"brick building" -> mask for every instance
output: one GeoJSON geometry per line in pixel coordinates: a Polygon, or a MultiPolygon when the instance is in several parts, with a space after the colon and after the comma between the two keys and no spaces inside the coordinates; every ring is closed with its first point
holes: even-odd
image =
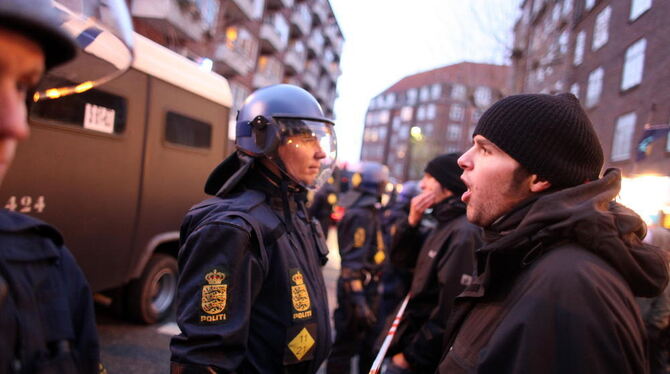
{"type": "Polygon", "coordinates": [[[471,145],[471,134],[479,117],[488,106],[506,94],[503,90],[508,84],[509,67],[495,65],[464,62],[412,75],[404,78],[371,100],[366,114],[364,136],[361,153],[361,160],[380,162],[389,166],[392,176],[401,181],[421,178],[425,166],[428,161],[439,154],[450,152],[463,151],[471,145]]]}
{"type": "MultiPolygon", "coordinates": [[[[210,65],[214,71],[228,78],[233,96],[233,107],[238,109],[244,98],[257,88],[278,83],[291,83],[302,87],[313,93],[323,107],[326,116],[333,117],[333,107],[336,96],[337,80],[341,73],[339,63],[344,39],[328,0],[127,0],[136,31],[161,44],[203,65],[210,65]]],[[[230,115],[233,121],[236,111],[232,110],[230,115]]]]}
{"type": "Polygon", "coordinates": [[[646,158],[636,162],[636,148],[646,124],[667,124],[670,120],[670,25],[670,2],[663,0],[526,0],[521,4],[522,14],[514,29],[514,39],[512,92],[541,92],[546,93],[569,91],[578,96],[597,130],[605,153],[606,167],[619,167],[628,176],[645,173],[670,175],[670,137],[657,140],[646,158]]]}

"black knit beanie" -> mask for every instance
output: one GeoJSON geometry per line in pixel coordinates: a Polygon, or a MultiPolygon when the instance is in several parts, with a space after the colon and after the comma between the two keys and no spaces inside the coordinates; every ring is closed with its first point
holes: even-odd
{"type": "Polygon", "coordinates": [[[451,191],[454,195],[459,196],[465,192],[467,188],[460,178],[463,171],[458,165],[457,161],[461,154],[455,153],[451,153],[438,156],[429,162],[424,171],[433,177],[445,188],[451,191]]]}
{"type": "Polygon", "coordinates": [[[598,179],[603,163],[603,152],[597,136],[589,119],[574,95],[567,93],[557,95],[535,94],[526,94],[509,96],[493,104],[481,117],[472,135],[482,135],[508,154],[533,174],[537,174],[542,179],[551,182],[553,187],[563,188],[577,185],[598,179]]]}

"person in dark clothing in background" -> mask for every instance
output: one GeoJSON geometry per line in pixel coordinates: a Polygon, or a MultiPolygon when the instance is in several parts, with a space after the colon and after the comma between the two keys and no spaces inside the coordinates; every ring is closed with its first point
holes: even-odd
{"type": "Polygon", "coordinates": [[[336,333],[332,352],[328,360],[327,371],[332,374],[350,373],[351,369],[351,359],[358,354],[359,359],[358,363],[359,373],[368,372],[374,358],[372,348],[379,326],[377,318],[377,311],[379,303],[379,289],[380,274],[387,255],[385,249],[381,224],[381,197],[389,177],[388,167],[375,162],[362,162],[351,178],[352,188],[341,200],[341,204],[346,204],[346,212],[338,227],[338,241],[341,260],[341,273],[337,283],[337,297],[338,305],[333,315],[336,333]]]}
{"type": "Polygon", "coordinates": [[[325,264],[328,251],[318,221],[310,220],[305,205],[307,188],[316,189],[328,179],[334,165],[336,152],[333,123],[324,117],[321,107],[313,96],[298,86],[280,84],[259,89],[247,98],[237,117],[236,150],[213,171],[205,186],[205,193],[216,196],[191,207],[183,222],[180,237],[177,322],[182,333],[171,339],[171,373],[315,373],[328,355],[331,343],[329,312],[321,266],[325,264]]]}
{"type": "Polygon", "coordinates": [[[338,202],[337,192],[334,186],[334,181],[332,176],[327,183],[316,192],[308,209],[310,216],[317,219],[325,236],[327,237],[329,229],[333,221],[331,217],[333,206],[338,202]]]}
{"type": "MultiPolygon", "coordinates": [[[[382,293],[378,315],[378,319],[385,321],[402,301],[409,289],[411,283],[413,268],[409,269],[397,267],[390,261],[386,261],[382,273],[381,281],[382,285],[382,293]]],[[[419,181],[408,181],[402,184],[394,202],[383,212],[383,222],[382,226],[385,239],[385,244],[387,248],[391,248],[397,233],[398,226],[405,222],[409,213],[411,199],[420,193],[419,181]]],[[[411,248],[403,249],[408,252],[417,251],[413,245],[411,248]]],[[[427,230],[422,228],[423,235],[427,235],[427,230]]]]}
{"type": "Polygon", "coordinates": [[[648,372],[644,340],[644,327],[633,296],[657,296],[668,283],[667,259],[660,249],[641,243],[646,229],[644,222],[632,211],[613,201],[620,189],[621,171],[609,168],[600,179],[603,152],[593,126],[574,95],[523,94],[506,97],[493,105],[483,114],[473,133],[473,146],[457,161],[464,170],[462,178],[468,188],[461,198],[467,205],[468,221],[484,228],[485,245],[476,251],[477,274],[470,285],[457,297],[446,329],[443,356],[439,366],[439,373],[569,373],[574,374],[609,373],[628,374],[648,372]]]}
{"type": "MultiPolygon", "coordinates": [[[[460,200],[460,195],[467,189],[460,179],[462,171],[457,164],[458,154],[452,153],[436,157],[427,164],[424,176],[420,183],[422,193],[412,199],[409,215],[404,223],[398,227],[397,238],[391,251],[391,262],[398,259],[393,252],[411,249],[416,253],[411,263],[395,263],[396,267],[415,268],[410,291],[410,299],[387,354],[392,358],[386,373],[427,373],[435,371],[440,358],[442,337],[453,299],[471,282],[474,266],[474,252],[481,244],[481,229],[467,222],[465,215],[465,205],[460,200]],[[420,234],[419,225],[422,217],[427,208],[433,208],[431,213],[437,223],[427,237],[420,234]]],[[[407,256],[402,256],[403,261],[407,261],[407,256]]]]}
{"type": "MultiPolygon", "coordinates": [[[[63,373],[97,373],[100,368],[99,345],[92,296],[88,283],[57,229],[35,218],[4,209],[0,213],[0,373],[63,373]]],[[[56,8],[51,0],[1,0],[0,5],[0,184],[7,174],[14,157],[18,142],[29,138],[28,111],[27,103],[39,100],[46,89],[63,96],[66,91],[47,85],[47,78],[40,84],[46,73],[58,70],[63,73],[72,71],[59,69],[78,56],[85,58],[90,57],[76,44],[72,29],[64,27],[83,20],[77,10],[62,6],[56,8]]],[[[130,18],[124,2],[120,7],[107,7],[107,21],[113,22],[123,18],[128,22],[130,18]]],[[[102,32],[86,40],[90,42],[100,42],[97,38],[102,32]]],[[[115,38],[105,32],[104,39],[110,41],[115,38]]],[[[76,81],[82,74],[73,74],[71,80],[76,81]]],[[[98,84],[89,81],[89,87],[98,84]]],[[[96,45],[105,48],[104,42],[96,45]]],[[[88,6],[95,9],[93,1],[88,6]]]]}
{"type": "MultiPolygon", "coordinates": [[[[647,330],[647,339],[651,374],[666,374],[668,363],[668,346],[670,315],[670,286],[666,286],[665,290],[658,296],[654,298],[637,298],[642,318],[647,330]]],[[[670,254],[670,231],[660,226],[654,226],[649,228],[647,235],[643,241],[657,247],[670,254]]]]}

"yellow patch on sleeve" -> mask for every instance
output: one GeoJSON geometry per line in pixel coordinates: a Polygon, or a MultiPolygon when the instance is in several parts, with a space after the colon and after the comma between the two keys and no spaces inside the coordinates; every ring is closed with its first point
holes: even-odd
{"type": "Polygon", "coordinates": [[[289,342],[288,347],[298,360],[302,359],[315,343],[314,339],[306,328],[303,328],[294,339],[289,342]]]}
{"type": "Polygon", "coordinates": [[[228,318],[224,312],[227,304],[227,292],[228,284],[224,282],[226,278],[226,273],[222,272],[217,269],[214,269],[206,274],[204,278],[207,283],[202,286],[201,295],[201,308],[204,313],[200,317],[200,322],[204,322],[208,323],[224,321],[228,318]]]}

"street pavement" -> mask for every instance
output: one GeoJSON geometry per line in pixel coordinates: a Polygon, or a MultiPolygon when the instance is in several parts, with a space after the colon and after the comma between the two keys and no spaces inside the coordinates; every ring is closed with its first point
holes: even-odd
{"type": "MultiPolygon", "coordinates": [[[[133,324],[116,317],[108,308],[96,305],[97,324],[101,345],[101,359],[109,374],[130,374],[134,373],[147,374],[164,374],[169,372],[169,362],[170,358],[169,343],[171,336],[179,332],[173,315],[163,323],[150,326],[133,324]]],[[[340,261],[335,228],[331,228],[328,235],[329,260],[323,270],[328,293],[330,316],[336,305],[336,284],[339,273],[340,261]]],[[[323,367],[318,373],[325,373],[323,367]]]]}

